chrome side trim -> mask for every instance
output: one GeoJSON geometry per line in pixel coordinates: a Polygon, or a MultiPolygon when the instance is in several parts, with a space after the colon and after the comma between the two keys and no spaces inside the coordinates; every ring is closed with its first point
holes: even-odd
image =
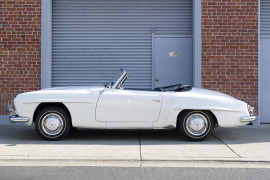
{"type": "Polygon", "coordinates": [[[11,123],[24,122],[24,123],[28,122],[29,118],[27,117],[12,116],[11,116],[10,115],[9,119],[11,123]]]}
{"type": "Polygon", "coordinates": [[[242,122],[250,122],[256,120],[256,116],[243,116],[245,117],[241,117],[240,120],[242,122]]]}

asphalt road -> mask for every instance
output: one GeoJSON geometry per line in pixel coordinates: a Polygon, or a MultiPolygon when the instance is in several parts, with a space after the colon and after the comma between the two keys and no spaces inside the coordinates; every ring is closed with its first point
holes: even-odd
{"type": "Polygon", "coordinates": [[[235,179],[240,180],[252,180],[257,179],[262,180],[266,180],[270,179],[270,169],[263,169],[255,168],[253,169],[247,168],[182,168],[144,167],[146,168],[132,167],[125,168],[121,167],[0,167],[0,179],[3,180],[25,180],[56,180],[60,179],[71,180],[88,179],[93,180],[98,179],[107,180],[105,179],[116,180],[122,180],[120,179],[129,180],[141,180],[145,179],[149,180],[154,179],[154,180],[177,179],[177,180],[194,179],[199,180],[203,179],[208,180],[231,180],[235,179]]]}

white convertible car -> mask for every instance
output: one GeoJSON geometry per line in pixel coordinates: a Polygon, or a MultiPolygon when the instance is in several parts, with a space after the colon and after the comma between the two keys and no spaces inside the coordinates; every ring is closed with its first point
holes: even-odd
{"type": "Polygon", "coordinates": [[[23,122],[29,126],[35,123],[35,129],[40,136],[48,140],[57,140],[66,137],[70,132],[72,128],[118,129],[162,129],[175,128],[189,140],[203,140],[207,137],[212,134],[215,127],[232,127],[246,125],[257,118],[252,116],[253,108],[246,103],[236,99],[228,95],[213,91],[203,89],[195,88],[180,84],[167,87],[163,87],[152,90],[146,90],[124,89],[123,84],[128,76],[127,71],[121,70],[119,74],[110,82],[103,86],[71,87],[64,87],[52,88],[19,94],[14,100],[14,106],[9,106],[10,118],[10,122],[23,122]]]}

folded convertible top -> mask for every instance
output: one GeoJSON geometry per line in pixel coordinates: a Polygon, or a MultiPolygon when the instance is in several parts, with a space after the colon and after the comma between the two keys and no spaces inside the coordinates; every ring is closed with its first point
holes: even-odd
{"type": "Polygon", "coordinates": [[[156,91],[163,91],[161,92],[172,91],[179,92],[188,91],[192,89],[192,87],[188,85],[177,84],[175,85],[168,86],[164,87],[160,87],[153,89],[156,91]]]}

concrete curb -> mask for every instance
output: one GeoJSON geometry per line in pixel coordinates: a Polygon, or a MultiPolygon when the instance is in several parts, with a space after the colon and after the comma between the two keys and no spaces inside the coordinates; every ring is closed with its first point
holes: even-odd
{"type": "Polygon", "coordinates": [[[149,159],[140,160],[134,159],[129,159],[111,158],[105,159],[107,158],[100,159],[102,158],[88,157],[60,157],[62,156],[54,157],[47,156],[42,157],[38,156],[30,156],[32,157],[24,156],[0,156],[0,161],[4,160],[5,161],[94,161],[94,162],[98,161],[102,161],[109,162],[118,161],[123,162],[121,161],[148,162],[187,162],[191,161],[214,162],[212,161],[219,162],[261,162],[270,163],[270,158],[183,158],[180,160],[167,160],[155,159],[157,160],[149,159]]]}
{"type": "Polygon", "coordinates": [[[54,156],[48,156],[44,155],[40,156],[34,155],[0,155],[0,161],[3,160],[12,160],[10,161],[17,160],[31,160],[29,161],[36,160],[41,160],[48,161],[52,160],[69,161],[69,160],[74,161],[83,161],[81,160],[90,161],[147,161],[164,162],[168,161],[172,162],[185,161],[213,161],[234,162],[269,162],[270,164],[270,158],[268,157],[241,157],[237,158],[233,157],[232,158],[228,157],[206,157],[202,158],[192,157],[184,157],[180,159],[173,160],[171,159],[167,160],[161,159],[154,159],[144,158],[140,159],[136,158],[131,158],[119,157],[112,157],[108,156],[103,158],[91,156],[60,156],[62,155],[54,156]]]}
{"type": "Polygon", "coordinates": [[[170,161],[137,161],[121,160],[123,161],[117,160],[101,160],[103,161],[95,160],[77,160],[71,159],[67,160],[59,159],[50,160],[46,159],[20,160],[14,160],[8,159],[10,160],[0,160],[0,167],[7,166],[64,166],[93,166],[100,167],[98,166],[109,167],[198,167],[205,168],[209,167],[214,168],[266,168],[270,169],[270,161],[239,161],[217,160],[192,160],[170,161]]]}

